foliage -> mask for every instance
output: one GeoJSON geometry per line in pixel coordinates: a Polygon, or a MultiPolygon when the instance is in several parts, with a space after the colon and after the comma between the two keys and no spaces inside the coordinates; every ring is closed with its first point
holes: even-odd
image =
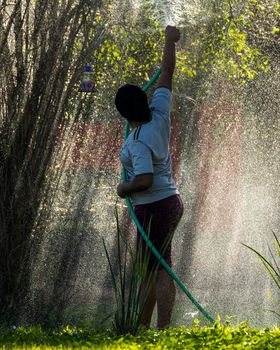
{"type": "MultiPolygon", "coordinates": [[[[201,1],[196,6],[201,10],[196,14],[190,15],[188,11],[189,4],[181,4],[179,0],[173,9],[181,12],[178,21],[182,35],[181,41],[178,43],[176,75],[181,80],[187,80],[200,78],[210,73],[223,74],[230,79],[234,79],[244,83],[262,72],[266,73],[271,68],[268,56],[264,49],[265,45],[272,40],[277,41],[278,31],[278,6],[274,0],[270,0],[265,7],[254,7],[253,0],[247,0],[240,2],[217,1],[205,2],[201,1]],[[266,28],[261,44],[256,38],[261,36],[256,31],[254,24],[256,20],[266,28]],[[270,30],[262,23],[269,18],[270,30]]],[[[95,51],[91,60],[96,76],[95,82],[97,91],[95,102],[91,115],[110,114],[113,109],[112,91],[116,91],[121,84],[128,81],[142,86],[144,80],[148,81],[159,65],[162,53],[164,33],[163,28],[160,24],[164,22],[165,12],[172,7],[168,0],[160,4],[152,0],[141,0],[138,11],[127,4],[125,9],[121,7],[123,3],[117,3],[113,2],[106,16],[111,20],[105,30],[99,52],[95,51]],[[117,15],[116,12],[123,11],[122,16],[117,15]],[[130,13],[135,14],[132,20],[130,13]]],[[[96,19],[96,23],[103,20],[101,16],[96,19]]]]}
{"type": "Polygon", "coordinates": [[[256,5],[256,1],[252,0],[248,0],[240,2],[220,2],[219,7],[214,1],[215,8],[217,12],[212,12],[212,17],[207,6],[207,13],[200,12],[195,25],[186,17],[182,22],[183,27],[182,30],[184,34],[187,48],[178,53],[179,68],[180,76],[189,78],[204,75],[210,72],[221,74],[222,73],[230,79],[238,80],[244,83],[249,80],[252,80],[258,73],[262,72],[267,73],[270,66],[266,48],[268,43],[275,46],[279,39],[279,5],[275,1],[271,0],[262,5],[256,5]],[[256,20],[260,24],[256,27],[256,20]]]}
{"type": "Polygon", "coordinates": [[[144,16],[140,14],[134,21],[126,18],[117,25],[112,24],[108,29],[106,39],[103,43],[100,51],[97,55],[93,57],[93,61],[96,62],[97,76],[97,81],[98,85],[104,84],[108,85],[108,72],[111,77],[111,83],[115,83],[120,84],[120,81],[132,80],[136,84],[143,84],[143,80],[150,80],[149,72],[153,71],[155,64],[159,64],[160,48],[160,43],[163,43],[163,33],[159,26],[150,13],[146,11],[144,16]]]}
{"type": "MultiPolygon", "coordinates": [[[[159,66],[163,43],[163,31],[153,16],[150,7],[140,8],[138,14],[132,19],[131,14],[135,12],[132,7],[125,8],[123,15],[119,19],[119,13],[122,3],[118,2],[114,5],[114,1],[112,6],[107,14],[110,18],[110,23],[106,28],[103,36],[103,40],[100,46],[100,51],[94,51],[90,63],[92,64],[95,75],[96,92],[91,117],[96,117],[100,119],[104,114],[106,119],[115,112],[114,101],[113,97],[119,86],[127,82],[142,86],[151,78],[159,66]]],[[[102,16],[96,20],[102,20],[102,16]]],[[[89,95],[88,99],[92,100],[89,95]]]]}
{"type": "Polygon", "coordinates": [[[247,322],[243,322],[238,325],[233,325],[227,322],[223,326],[218,319],[213,327],[200,327],[198,319],[194,321],[194,325],[190,328],[180,327],[172,328],[161,331],[155,330],[143,330],[136,336],[129,334],[120,336],[111,331],[96,331],[90,324],[74,327],[65,326],[64,328],[52,330],[45,330],[40,327],[32,327],[28,328],[20,327],[15,329],[7,328],[2,328],[0,335],[0,346],[7,348],[19,349],[23,348],[27,349],[38,348],[42,349],[69,348],[81,349],[85,348],[96,349],[136,349],[140,348],[153,349],[161,349],[165,348],[172,349],[233,349],[247,350],[256,349],[279,349],[280,345],[280,329],[275,327],[262,329],[250,328],[247,322]]]}
{"type": "MultiPolygon", "coordinates": [[[[275,239],[274,242],[276,250],[277,257],[276,259],[270,247],[268,246],[269,251],[272,259],[272,261],[266,258],[260,253],[253,248],[247,245],[242,243],[243,245],[253,251],[258,257],[260,259],[266,270],[273,280],[280,292],[280,244],[279,240],[274,232],[273,233],[275,239]]],[[[278,312],[274,310],[268,310],[274,313],[279,319],[280,317],[280,310],[278,310],[278,312]]],[[[275,306],[279,308],[279,304],[275,302],[275,306]]],[[[274,302],[272,297],[271,299],[273,303],[274,302]]]]}
{"type": "Polygon", "coordinates": [[[148,260],[150,254],[146,248],[143,256],[143,254],[141,243],[135,254],[133,252],[130,246],[122,235],[119,223],[117,210],[116,208],[117,230],[117,263],[118,271],[114,273],[113,260],[110,256],[104,238],[103,243],[110,269],[115,295],[117,308],[115,312],[115,316],[113,325],[114,329],[117,334],[123,334],[130,333],[134,335],[139,331],[143,312],[151,286],[155,280],[155,273],[148,274],[148,260]],[[129,271],[128,264],[128,253],[131,260],[131,271],[129,271]],[[124,252],[122,252],[122,247],[124,244],[124,252]]]}
{"type": "Polygon", "coordinates": [[[73,95],[73,86],[79,78],[80,71],[93,50],[98,49],[98,40],[105,23],[94,27],[94,40],[89,41],[87,34],[90,30],[95,17],[101,8],[101,1],[44,1],[40,0],[23,2],[18,0],[13,2],[1,1],[0,24],[0,92],[1,97],[0,120],[0,174],[1,178],[0,191],[0,301],[1,317],[15,317],[19,315],[21,307],[28,293],[32,262],[36,255],[36,249],[44,230],[56,188],[61,175],[62,166],[57,168],[56,163],[63,164],[69,147],[58,140],[58,135],[64,135],[66,124],[64,116],[75,103],[78,120],[79,116],[78,110],[82,100],[81,94],[73,95]]]}

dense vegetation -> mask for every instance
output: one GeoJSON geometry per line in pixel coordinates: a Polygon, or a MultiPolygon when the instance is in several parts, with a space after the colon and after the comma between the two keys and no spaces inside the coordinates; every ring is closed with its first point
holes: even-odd
{"type": "Polygon", "coordinates": [[[89,326],[79,327],[66,327],[58,330],[48,331],[43,330],[39,327],[27,328],[19,328],[15,330],[2,330],[0,337],[0,346],[4,345],[6,350],[12,347],[15,349],[25,348],[26,349],[54,349],[58,348],[79,349],[136,349],[140,348],[147,349],[187,349],[191,350],[206,349],[212,350],[217,349],[238,349],[242,350],[261,349],[279,349],[280,345],[280,330],[276,328],[274,329],[259,329],[249,328],[245,322],[237,326],[221,325],[217,322],[214,327],[200,327],[196,321],[194,326],[188,329],[181,327],[168,329],[163,331],[151,330],[141,330],[136,337],[129,334],[117,336],[111,332],[101,331],[96,331],[89,326]]]}

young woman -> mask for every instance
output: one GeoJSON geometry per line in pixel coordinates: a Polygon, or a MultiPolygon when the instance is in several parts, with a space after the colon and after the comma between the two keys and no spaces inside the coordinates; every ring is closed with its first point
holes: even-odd
{"type": "MultiPolygon", "coordinates": [[[[127,182],[119,184],[117,190],[118,195],[122,198],[129,194],[137,217],[146,233],[150,222],[149,237],[158,251],[163,252],[164,241],[169,240],[169,244],[164,251],[163,258],[172,266],[171,255],[171,239],[183,213],[183,204],[172,176],[172,165],[169,152],[170,126],[170,116],[172,93],[172,78],[175,66],[175,43],[181,38],[177,27],[167,26],[165,30],[165,44],[160,76],[152,100],[150,108],[146,93],[138,86],[127,84],[118,89],[115,100],[116,107],[122,116],[127,119],[132,129],[120,152],[120,159],[127,172],[127,182]]],[[[142,319],[143,326],[149,327],[154,307],[157,301],[158,320],[157,325],[160,330],[169,326],[176,293],[174,282],[160,264],[156,271],[156,278],[151,287],[142,319]]],[[[157,264],[157,258],[151,253],[147,269],[152,272],[157,264]]],[[[145,244],[139,231],[137,237],[138,246],[141,239],[143,249],[145,249],[145,244]]]]}

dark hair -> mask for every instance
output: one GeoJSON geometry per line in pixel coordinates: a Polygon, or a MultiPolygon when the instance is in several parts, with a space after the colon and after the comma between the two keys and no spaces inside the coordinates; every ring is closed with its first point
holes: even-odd
{"type": "Polygon", "coordinates": [[[150,112],[147,95],[141,88],[135,85],[130,84],[126,84],[118,89],[115,99],[115,104],[117,109],[123,117],[130,121],[145,122],[150,120],[150,112]]]}

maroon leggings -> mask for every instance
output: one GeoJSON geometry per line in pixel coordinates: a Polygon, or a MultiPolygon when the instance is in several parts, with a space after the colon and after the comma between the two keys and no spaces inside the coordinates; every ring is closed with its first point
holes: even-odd
{"type": "MultiPolygon", "coordinates": [[[[176,194],[162,200],[147,204],[139,205],[135,205],[135,213],[142,227],[155,247],[163,257],[168,264],[172,267],[171,252],[171,241],[175,230],[182,216],[184,208],[181,196],[176,194]],[[150,224],[150,231],[149,228],[149,222],[150,224]]],[[[148,270],[151,271],[157,267],[158,260],[146,245],[146,243],[137,229],[137,251],[139,248],[140,241],[141,243],[143,255],[146,250],[149,255],[148,266],[148,270]]],[[[159,264],[157,269],[163,269],[163,265],[159,264]]]]}

